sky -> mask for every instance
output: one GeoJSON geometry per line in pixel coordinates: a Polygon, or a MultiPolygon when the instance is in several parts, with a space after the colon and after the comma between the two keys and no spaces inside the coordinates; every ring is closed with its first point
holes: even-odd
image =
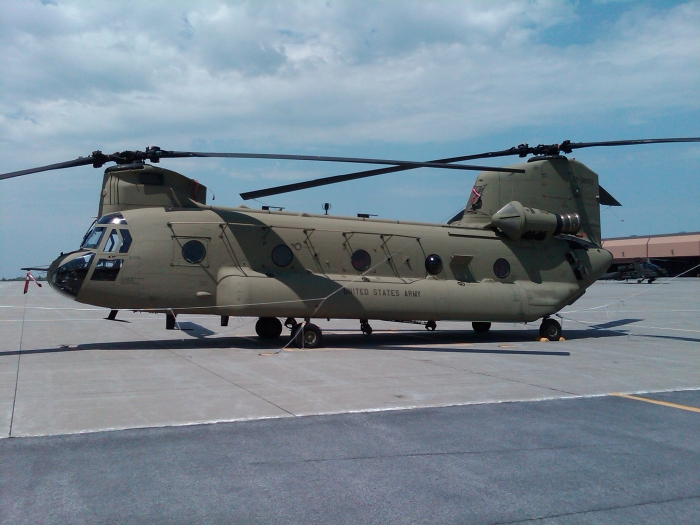
{"type": "MultiPolygon", "coordinates": [[[[414,160],[419,161],[504,149],[524,144],[700,136],[700,1],[560,1],[556,0],[394,1],[183,1],[5,0],[0,3],[0,173],[71,160],[98,150],[112,152],[155,145],[172,150],[305,154],[414,160]]],[[[572,155],[599,174],[601,183],[624,206],[601,209],[603,237],[700,231],[700,144],[584,149],[572,155]]],[[[0,277],[21,276],[21,266],[47,265],[61,253],[76,249],[97,212],[103,170],[83,167],[36,174],[0,181],[0,277]]],[[[245,202],[249,206],[274,205],[293,211],[323,213],[322,204],[331,203],[331,214],[373,213],[382,218],[444,222],[465,206],[476,173],[453,170],[420,169],[245,202]]],[[[179,159],[160,164],[200,181],[213,191],[216,205],[236,206],[243,203],[238,193],[317,177],[358,171],[354,165],[301,162],[179,159]]],[[[515,158],[478,162],[495,166],[517,162],[515,158]]]]}

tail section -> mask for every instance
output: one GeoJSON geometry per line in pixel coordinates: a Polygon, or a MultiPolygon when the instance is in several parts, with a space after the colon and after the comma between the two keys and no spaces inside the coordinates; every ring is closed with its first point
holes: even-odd
{"type": "Polygon", "coordinates": [[[473,188],[464,215],[458,223],[480,227],[489,227],[492,223],[492,217],[505,206],[512,202],[519,202],[526,208],[531,208],[562,216],[577,214],[580,219],[581,226],[579,234],[599,246],[601,242],[600,204],[612,204],[609,199],[615,200],[598,185],[598,175],[579,162],[562,156],[532,158],[529,162],[508,167],[523,169],[525,173],[499,172],[483,172],[479,174],[473,188]]]}

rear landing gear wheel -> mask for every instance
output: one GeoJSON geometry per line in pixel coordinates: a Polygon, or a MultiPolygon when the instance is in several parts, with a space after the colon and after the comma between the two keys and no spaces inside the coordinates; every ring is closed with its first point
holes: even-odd
{"type": "Polygon", "coordinates": [[[436,322],[434,321],[428,321],[425,325],[426,330],[433,331],[436,329],[436,322]]]}
{"type": "Polygon", "coordinates": [[[273,340],[278,338],[282,331],[282,324],[277,318],[269,317],[261,317],[257,322],[255,327],[257,335],[262,339],[273,340]]]}
{"type": "Polygon", "coordinates": [[[298,348],[318,348],[322,346],[322,330],[317,326],[307,322],[301,328],[297,330],[296,336],[294,338],[294,342],[298,348]]]}
{"type": "Polygon", "coordinates": [[[539,333],[542,338],[546,338],[551,341],[558,341],[561,337],[562,333],[562,329],[560,323],[555,320],[550,318],[545,318],[547,319],[543,319],[542,323],[539,329],[539,333]]]}
{"type": "Polygon", "coordinates": [[[472,325],[474,331],[478,333],[485,333],[489,331],[491,327],[491,322],[473,322],[472,325]]]}

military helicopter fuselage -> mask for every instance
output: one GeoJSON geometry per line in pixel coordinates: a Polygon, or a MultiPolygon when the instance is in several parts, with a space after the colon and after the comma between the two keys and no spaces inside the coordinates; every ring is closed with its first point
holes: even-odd
{"type": "Polygon", "coordinates": [[[618,265],[616,270],[602,275],[599,280],[614,280],[618,281],[631,279],[636,280],[639,285],[645,280],[650,284],[660,277],[668,277],[668,271],[648,261],[635,261],[633,263],[618,265]]]}
{"type": "Polygon", "coordinates": [[[598,184],[598,175],[579,162],[563,155],[581,148],[700,142],[700,137],[685,137],[549,144],[515,146],[508,149],[421,162],[401,160],[258,153],[168,151],[155,146],[106,154],[100,151],[68,161],[0,174],[0,180],[46,171],[90,165],[96,168],[115,162],[104,174],[97,220],[85,236],[78,250],[58,257],[47,270],[50,286],[79,302],[112,309],[107,319],[114,319],[120,309],[166,313],[166,328],[174,328],[178,313],[216,314],[227,325],[229,316],[257,316],[256,331],[262,339],[276,339],[281,335],[283,317],[296,345],[321,346],[321,329],[310,322],[312,318],[358,319],[364,335],[371,334],[370,319],[417,322],[434,331],[438,320],[471,321],[475,332],[489,331],[492,321],[527,322],[542,318],[539,337],[559,341],[562,326],[550,316],[577,300],[608,268],[613,258],[601,243],[600,205],[621,205],[598,184]],[[206,205],[207,188],[195,180],[152,164],[175,158],[273,159],[379,165],[384,167],[241,193],[246,200],[419,168],[481,171],[468,194],[467,207],[444,225],[354,217],[344,217],[206,205]],[[529,161],[505,167],[477,166],[461,162],[516,155],[529,161]]]}
{"type": "Polygon", "coordinates": [[[597,175],[578,162],[557,156],[515,165],[521,171],[485,172],[478,176],[466,208],[447,225],[254,209],[207,206],[205,187],[175,172],[146,164],[110,167],[105,171],[99,218],[86,235],[80,249],[60,257],[49,267],[48,280],[53,288],[81,303],[110,308],[178,314],[188,313],[269,318],[330,318],[435,322],[441,320],[528,322],[548,317],[574,301],[608,268],[613,256],[600,246],[599,189],[597,175]]]}

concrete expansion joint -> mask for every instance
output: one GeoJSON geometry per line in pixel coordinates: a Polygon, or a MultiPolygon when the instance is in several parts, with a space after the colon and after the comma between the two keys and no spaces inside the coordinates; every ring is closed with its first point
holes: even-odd
{"type": "Polygon", "coordinates": [[[521,520],[502,522],[497,522],[493,525],[512,525],[520,523],[525,523],[535,521],[555,519],[576,516],[583,516],[591,514],[605,512],[622,509],[626,509],[642,507],[650,505],[657,505],[675,502],[695,500],[700,498],[700,492],[699,494],[674,498],[656,500],[652,500],[626,505],[608,506],[577,512],[557,514],[526,518],[521,520]]]}

